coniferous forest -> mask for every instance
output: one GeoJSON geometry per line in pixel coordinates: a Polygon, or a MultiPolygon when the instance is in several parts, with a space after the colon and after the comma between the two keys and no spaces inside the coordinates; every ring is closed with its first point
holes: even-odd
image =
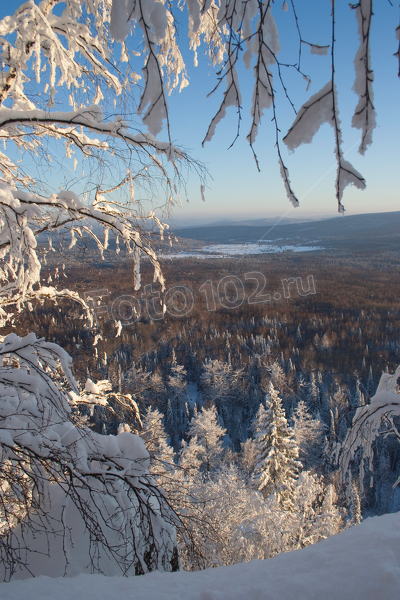
{"type": "Polygon", "coordinates": [[[39,334],[62,345],[74,358],[74,374],[86,390],[87,400],[82,396],[76,406],[83,424],[104,435],[128,431],[138,432],[151,456],[151,470],[181,520],[177,528],[184,568],[196,569],[260,558],[307,545],[360,521],[362,517],[400,510],[399,488],[393,488],[400,466],[399,444],[393,435],[375,441],[373,463],[366,469],[362,482],[359,476],[360,460],[354,461],[352,484],[345,489],[339,485],[339,453],[357,408],[370,402],[383,372],[394,372],[399,352],[400,311],[398,305],[400,285],[393,276],[397,268],[396,257],[385,251],[373,257],[320,253],[206,260],[191,258],[164,261],[168,285],[165,296],[171,298],[168,289],[189,290],[194,302],[186,306],[180,291],[163,315],[152,295],[150,267],[143,263],[142,290],[133,293],[131,265],[127,260],[100,263],[91,255],[58,271],[49,264],[43,278],[65,277],[78,292],[97,294],[96,323],[90,329],[72,307],[44,304],[19,315],[19,327],[29,331],[34,323],[39,334]],[[93,394],[107,397],[107,403],[93,400],[93,394]],[[265,289],[258,289],[261,274],[265,274],[265,289]],[[116,315],[122,326],[115,330],[116,315]],[[299,285],[287,285],[300,277],[299,285]],[[133,318],[131,304],[138,308],[133,318]]]}

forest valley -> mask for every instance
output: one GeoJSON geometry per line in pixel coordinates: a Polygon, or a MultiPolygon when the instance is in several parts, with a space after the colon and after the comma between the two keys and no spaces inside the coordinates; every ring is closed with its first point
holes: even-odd
{"type": "MultiPolygon", "coordinates": [[[[18,318],[18,330],[29,332],[34,324],[37,334],[62,345],[74,359],[74,371],[82,391],[74,396],[74,412],[79,424],[105,436],[134,431],[142,438],[150,456],[150,471],[175,514],[180,558],[185,569],[194,570],[272,556],[309,545],[361,521],[362,517],[400,510],[399,487],[393,487],[400,472],[400,445],[385,422],[373,443],[372,461],[357,451],[345,486],[340,473],[340,454],[358,408],[369,405],[383,372],[394,372],[399,353],[400,312],[398,306],[400,287],[392,278],[397,266],[394,255],[338,257],[333,261],[329,254],[298,256],[288,253],[271,257],[248,257],[242,261],[181,259],[164,264],[170,286],[185,285],[193,291],[196,301],[190,314],[179,318],[167,314],[158,322],[143,315],[136,323],[124,326],[116,338],[115,323],[108,313],[98,312],[96,328],[86,328],[79,313],[50,303],[22,312],[18,318]],[[206,279],[215,282],[232,272],[243,279],[246,272],[267,272],[268,291],[275,291],[284,277],[313,275],[316,293],[249,305],[228,309],[217,303],[216,311],[207,311],[206,296],[197,292],[206,279]]],[[[82,295],[86,290],[107,290],[111,298],[132,293],[129,277],[131,264],[123,258],[118,262],[66,267],[62,273],[82,295]]],[[[142,281],[152,280],[149,265],[142,264],[142,281]]],[[[59,275],[51,263],[43,273],[43,279],[59,275]]]]}

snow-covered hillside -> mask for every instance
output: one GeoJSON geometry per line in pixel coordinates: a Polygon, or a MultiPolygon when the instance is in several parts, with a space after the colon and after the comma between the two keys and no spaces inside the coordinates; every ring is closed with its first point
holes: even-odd
{"type": "Polygon", "coordinates": [[[393,600],[400,597],[400,512],[367,519],[361,524],[305,549],[279,555],[267,561],[255,560],[251,562],[197,572],[155,573],[133,578],[108,578],[98,575],[81,575],[75,578],[53,579],[41,576],[34,579],[0,584],[0,597],[4,600],[40,600],[47,598],[62,600],[107,600],[111,598],[141,600],[393,600]]]}

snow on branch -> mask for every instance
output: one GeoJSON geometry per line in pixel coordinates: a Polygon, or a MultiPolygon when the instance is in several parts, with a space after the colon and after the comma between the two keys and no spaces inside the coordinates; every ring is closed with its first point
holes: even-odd
{"type": "MultiPolygon", "coordinates": [[[[0,272],[0,297],[2,306],[20,305],[29,300],[35,299],[66,297],[79,302],[89,317],[91,312],[85,301],[81,299],[77,293],[69,290],[58,290],[40,285],[41,262],[37,252],[37,236],[45,232],[69,229],[73,235],[85,232],[95,240],[101,254],[106,248],[95,234],[84,223],[96,223],[107,231],[111,230],[122,242],[129,253],[133,253],[137,264],[140,259],[139,252],[143,252],[150,260],[155,270],[155,276],[163,287],[164,282],[158,261],[149,241],[147,232],[139,233],[143,229],[138,217],[123,209],[122,205],[110,203],[99,195],[95,205],[85,206],[75,193],[68,191],[61,191],[47,198],[9,187],[8,185],[0,183],[0,217],[2,227],[0,237],[0,257],[2,261],[0,272]]],[[[159,229],[163,230],[165,226],[151,213],[145,219],[154,222],[159,229]]]]}
{"type": "Polygon", "coordinates": [[[372,15],[372,0],[360,0],[359,4],[350,4],[351,8],[355,10],[358,23],[358,32],[360,40],[360,44],[354,61],[356,73],[356,77],[354,85],[354,90],[358,96],[359,100],[352,121],[352,126],[362,130],[362,136],[359,150],[360,154],[364,155],[366,150],[372,143],[372,134],[373,130],[376,126],[376,115],[373,103],[373,91],[372,84],[374,77],[371,65],[370,48],[370,39],[372,15]]]}
{"type": "MultiPolygon", "coordinates": [[[[331,56],[331,80],[307,101],[303,105],[298,112],[294,122],[283,140],[289,150],[293,151],[303,143],[311,143],[316,133],[324,123],[328,123],[333,127],[335,136],[335,153],[337,162],[336,193],[339,212],[345,212],[342,204],[343,192],[347,185],[351,184],[362,190],[366,187],[365,179],[344,157],[342,149],[342,141],[341,126],[339,115],[337,92],[335,81],[335,0],[332,4],[332,33],[331,56]]],[[[367,140],[371,130],[366,131],[363,139],[367,140]]],[[[369,126],[373,122],[370,117],[369,126]]]]}
{"type": "Polygon", "coordinates": [[[185,68],[175,37],[175,23],[166,6],[153,0],[135,4],[137,11],[126,15],[127,2],[113,4],[112,0],[69,0],[66,4],[60,0],[45,0],[39,3],[30,0],[20,6],[15,13],[0,20],[0,137],[6,150],[0,153],[0,316],[3,325],[13,317],[5,308],[15,304],[19,310],[27,299],[64,296],[78,300],[87,313],[89,309],[74,291],[40,288],[41,259],[36,238],[44,233],[49,234],[57,230],[71,232],[71,249],[76,234],[82,238],[83,232],[92,237],[102,255],[108,244],[102,244],[92,225],[112,233],[122,241],[135,263],[135,290],[140,285],[139,262],[141,253],[147,255],[155,269],[155,281],[163,282],[160,266],[152,246],[152,224],[162,235],[167,226],[151,212],[145,211],[138,202],[134,205],[133,185],[145,189],[150,200],[164,190],[166,211],[179,199],[179,187],[184,184],[182,169],[195,170],[203,184],[205,169],[178,147],[155,138],[168,114],[164,85],[170,90],[185,86],[185,68]],[[134,30],[136,21],[148,41],[143,53],[145,80],[138,109],[135,97],[140,76],[133,71],[124,41],[114,33],[134,30]],[[81,198],[73,191],[61,190],[51,193],[47,183],[52,177],[35,180],[30,171],[28,154],[35,165],[49,169],[55,157],[65,175],[69,172],[71,184],[80,186],[81,198]],[[74,158],[74,172],[78,164],[75,151],[96,174],[96,186],[89,197],[83,183],[76,179],[54,149],[61,141],[67,158],[74,158]],[[139,115],[148,105],[143,120],[151,133],[142,132],[132,120],[132,110],[139,115]],[[120,62],[109,34],[123,42],[120,62]],[[125,203],[121,195],[125,187],[129,189],[130,203],[125,203]],[[24,156],[22,162],[15,157],[15,150],[24,156]],[[115,110],[118,102],[121,107],[124,117],[115,110]],[[65,110],[66,99],[73,110],[65,110]]]}
{"type": "Polygon", "coordinates": [[[307,101],[303,105],[298,112],[294,121],[291,127],[286,135],[283,139],[289,150],[293,151],[303,143],[311,143],[316,133],[325,122],[333,124],[333,105],[332,82],[330,81],[307,101]]]}
{"type": "MultiPolygon", "coordinates": [[[[46,574],[52,576],[75,575],[81,572],[96,572],[111,575],[142,574],[156,569],[177,570],[179,565],[173,525],[174,518],[162,492],[158,489],[149,473],[149,455],[141,439],[136,435],[125,431],[116,436],[102,436],[80,426],[70,410],[79,391],[70,371],[71,358],[57,345],[48,343],[31,333],[23,338],[11,333],[0,345],[0,470],[0,578],[8,580],[12,577],[46,574]]],[[[98,396],[107,391],[103,381],[97,387],[87,385],[81,402],[96,402],[98,396]]]]}
{"type": "MultiPolygon", "coordinates": [[[[360,490],[363,491],[365,462],[372,472],[372,459],[374,454],[373,443],[379,436],[393,434],[400,442],[400,432],[394,421],[396,417],[400,417],[400,365],[393,375],[386,373],[382,374],[376,393],[371,399],[370,404],[358,408],[354,416],[352,426],[349,430],[343,443],[340,461],[340,481],[343,486],[348,482],[347,489],[351,489],[351,465],[358,450],[362,448],[362,455],[360,465],[360,490]]],[[[400,476],[395,484],[400,484],[400,476]]]]}

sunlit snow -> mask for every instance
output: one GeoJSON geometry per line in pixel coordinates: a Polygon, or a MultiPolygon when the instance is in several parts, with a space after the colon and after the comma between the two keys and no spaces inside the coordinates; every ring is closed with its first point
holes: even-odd
{"type": "Polygon", "coordinates": [[[112,598],[142,600],[369,600],[393,600],[400,596],[400,514],[396,513],[367,519],[358,525],[307,548],[280,555],[268,560],[254,560],[250,562],[196,572],[163,573],[157,572],[137,577],[106,577],[99,575],[81,575],[76,577],[54,579],[42,576],[27,580],[0,584],[0,597],[4,600],[40,600],[47,598],[62,600],[75,600],[80,597],[89,600],[108,600],[112,598]]]}

